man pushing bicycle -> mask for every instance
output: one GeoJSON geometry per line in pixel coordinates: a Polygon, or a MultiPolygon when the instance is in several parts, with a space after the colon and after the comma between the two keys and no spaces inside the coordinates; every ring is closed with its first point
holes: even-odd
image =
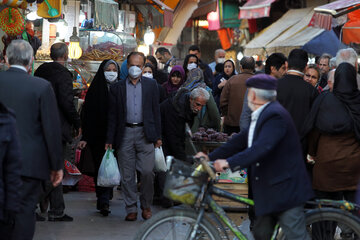
{"type": "Polygon", "coordinates": [[[220,172],[228,168],[234,171],[249,167],[249,185],[253,193],[256,219],[253,231],[254,238],[259,240],[270,239],[276,224],[278,222],[288,240],[301,240],[310,239],[306,230],[305,222],[304,205],[313,195],[310,181],[305,168],[299,137],[291,116],[276,100],[277,79],[265,74],[258,74],[245,81],[248,88],[248,105],[252,111],[250,127],[236,135],[224,145],[214,151],[208,156],[201,152],[196,155],[197,158],[203,156],[214,163],[215,170],[220,172]]]}

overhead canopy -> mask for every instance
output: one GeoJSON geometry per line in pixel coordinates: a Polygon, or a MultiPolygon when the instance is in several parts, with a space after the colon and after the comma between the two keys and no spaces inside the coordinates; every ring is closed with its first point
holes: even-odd
{"type": "Polygon", "coordinates": [[[250,0],[241,7],[240,8],[239,19],[252,19],[257,18],[268,17],[270,14],[270,9],[271,5],[275,0],[250,0]]]}
{"type": "Polygon", "coordinates": [[[344,48],[346,48],[346,45],[341,42],[336,35],[333,30],[329,30],[331,31],[323,31],[321,34],[314,38],[303,46],[302,49],[303,49],[309,53],[311,53],[315,55],[320,56],[324,53],[327,53],[333,55],[331,56],[335,56],[338,50],[344,48]]]}
{"type": "Polygon", "coordinates": [[[191,17],[191,18],[195,18],[206,15],[210,12],[215,11],[216,11],[217,5],[217,0],[200,0],[200,1],[197,8],[193,13],[191,17]]]}
{"type": "MultiPolygon", "coordinates": [[[[269,44],[273,42],[275,39],[279,38],[278,42],[280,43],[286,41],[290,37],[300,31],[306,28],[308,23],[304,18],[311,16],[312,8],[306,8],[302,9],[296,9],[290,10],[274,23],[265,29],[261,31],[257,37],[256,37],[245,46],[245,50],[244,54],[248,56],[255,55],[265,55],[264,47],[267,48],[269,44]],[[297,25],[294,28],[290,29],[293,25],[297,25]],[[283,36],[281,35],[287,33],[283,36]],[[299,25],[295,24],[299,23],[299,25]],[[289,30],[289,32],[286,31],[289,30]]],[[[276,41],[272,47],[278,47],[281,45],[277,44],[275,45],[276,41]]],[[[316,29],[319,31],[322,29],[316,29]]]]}
{"type": "MultiPolygon", "coordinates": [[[[336,22],[335,18],[337,18],[348,13],[360,8],[360,0],[339,0],[328,4],[317,7],[314,10],[315,12],[309,25],[310,26],[327,29],[327,30],[331,30],[331,28],[337,25],[336,22]]],[[[342,20],[341,23],[343,23],[342,20]]]]}
{"type": "Polygon", "coordinates": [[[312,27],[308,27],[308,24],[313,14],[313,11],[309,11],[299,22],[295,24],[273,41],[266,46],[266,50],[268,54],[275,52],[281,52],[288,56],[291,50],[304,46],[307,43],[312,39],[320,34],[326,30],[312,27]]]}

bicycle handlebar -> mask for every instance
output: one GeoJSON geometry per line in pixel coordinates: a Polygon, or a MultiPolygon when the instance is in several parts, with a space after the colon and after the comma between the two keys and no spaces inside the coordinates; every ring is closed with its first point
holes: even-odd
{"type": "Polygon", "coordinates": [[[199,160],[201,164],[201,165],[204,169],[209,175],[209,177],[213,180],[217,179],[216,178],[216,176],[215,172],[209,164],[204,157],[200,157],[199,160]]]}

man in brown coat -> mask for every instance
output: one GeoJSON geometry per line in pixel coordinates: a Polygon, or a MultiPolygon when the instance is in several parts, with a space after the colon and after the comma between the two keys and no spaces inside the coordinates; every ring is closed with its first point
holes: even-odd
{"type": "Polygon", "coordinates": [[[241,59],[240,63],[240,67],[241,73],[237,75],[232,76],[225,85],[221,94],[220,101],[220,108],[221,112],[224,117],[224,132],[229,134],[240,131],[239,124],[240,115],[242,111],[244,97],[246,90],[246,80],[252,76],[254,72],[255,66],[255,60],[251,57],[246,57],[246,56],[241,59]]]}

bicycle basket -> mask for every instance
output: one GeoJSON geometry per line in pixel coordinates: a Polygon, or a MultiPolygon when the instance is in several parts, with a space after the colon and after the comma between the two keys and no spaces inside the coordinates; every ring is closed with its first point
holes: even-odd
{"type": "Polygon", "coordinates": [[[172,200],[185,204],[190,205],[194,205],[201,191],[201,186],[207,182],[208,176],[206,173],[196,171],[191,165],[179,160],[174,160],[171,166],[171,170],[167,173],[166,180],[164,190],[164,196],[172,200]]]}

